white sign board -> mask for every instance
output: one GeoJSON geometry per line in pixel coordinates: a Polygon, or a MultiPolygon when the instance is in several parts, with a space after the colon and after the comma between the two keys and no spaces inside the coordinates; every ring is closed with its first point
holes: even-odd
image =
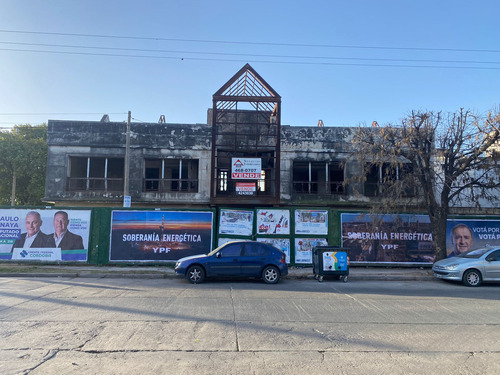
{"type": "Polygon", "coordinates": [[[18,248],[14,248],[12,255],[12,260],[23,260],[46,261],[62,261],[61,252],[61,248],[30,248],[24,249],[18,248]]]}
{"type": "Polygon", "coordinates": [[[253,179],[253,180],[262,178],[261,173],[262,172],[261,159],[259,158],[232,158],[232,171],[231,178],[234,179],[253,179]]]}
{"type": "Polygon", "coordinates": [[[127,195],[124,196],[123,207],[130,208],[131,206],[131,196],[127,195]]]}
{"type": "Polygon", "coordinates": [[[237,182],[236,185],[236,193],[239,195],[255,195],[256,190],[256,186],[255,182],[250,183],[244,182],[237,182]]]}

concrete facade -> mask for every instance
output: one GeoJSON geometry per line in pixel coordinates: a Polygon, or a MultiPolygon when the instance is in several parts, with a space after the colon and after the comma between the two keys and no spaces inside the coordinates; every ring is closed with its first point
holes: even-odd
{"type": "MultiPolygon", "coordinates": [[[[130,123],[130,193],[133,205],[210,206],[210,196],[211,144],[212,130],[210,124],[130,123]],[[145,165],[147,159],[198,160],[198,192],[178,192],[144,191],[145,165]]],[[[48,120],[48,157],[45,201],[51,201],[59,205],[120,205],[123,199],[123,189],[110,191],[99,189],[69,189],[68,181],[71,176],[71,158],[124,158],[126,146],[126,123],[90,121],[72,121],[48,120]]],[[[281,125],[280,204],[285,205],[340,205],[366,201],[353,193],[354,186],[348,186],[343,194],[297,194],[293,188],[293,162],[340,162],[345,163],[344,171],[345,179],[360,172],[355,162],[348,161],[350,136],[354,128],[342,127],[302,127],[281,125]]],[[[362,191],[362,186],[355,186],[357,191],[362,191]]]]}
{"type": "MultiPolygon", "coordinates": [[[[209,187],[210,165],[210,145],[211,131],[207,124],[186,125],[177,124],[132,123],[130,127],[130,194],[134,203],[153,204],[163,203],[182,204],[209,204],[209,187]],[[199,160],[199,192],[194,194],[181,192],[163,193],[143,191],[144,164],[146,158],[160,158],[193,159],[199,160]]],[[[113,157],[124,158],[126,147],[126,123],[62,121],[49,120],[48,129],[48,156],[45,200],[68,205],[93,203],[119,205],[123,199],[123,190],[108,191],[96,190],[84,190],[72,191],[68,189],[71,157],[113,157]]]]}

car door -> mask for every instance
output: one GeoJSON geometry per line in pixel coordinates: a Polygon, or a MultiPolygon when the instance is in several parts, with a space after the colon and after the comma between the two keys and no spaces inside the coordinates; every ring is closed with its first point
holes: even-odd
{"type": "Polygon", "coordinates": [[[485,273],[483,279],[485,279],[494,280],[492,279],[500,280],[500,250],[496,250],[488,255],[486,258],[485,267],[484,266],[485,273]]]}
{"type": "Polygon", "coordinates": [[[243,276],[254,277],[259,277],[263,266],[266,262],[269,252],[265,244],[255,243],[245,243],[243,255],[241,258],[241,272],[243,276]]]}
{"type": "Polygon", "coordinates": [[[208,274],[211,276],[236,276],[240,275],[240,269],[241,271],[240,263],[243,243],[230,243],[220,249],[211,260],[208,274]]]}

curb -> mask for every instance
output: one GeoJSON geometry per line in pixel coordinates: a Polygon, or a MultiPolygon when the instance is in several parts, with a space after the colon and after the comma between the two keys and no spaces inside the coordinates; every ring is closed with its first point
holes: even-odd
{"type": "MultiPolygon", "coordinates": [[[[429,275],[366,275],[361,275],[349,274],[348,281],[352,280],[361,281],[365,281],[369,280],[376,281],[429,281],[434,280],[434,277],[429,275]]],[[[282,278],[285,279],[310,279],[316,281],[313,275],[304,275],[292,276],[289,275],[282,278]]],[[[335,277],[331,277],[325,276],[324,279],[326,281],[339,281],[335,277]]]]}
{"type": "MultiPolygon", "coordinates": [[[[182,278],[173,273],[144,273],[122,272],[104,272],[100,273],[84,272],[72,272],[26,273],[6,272],[8,273],[0,273],[0,277],[7,277],[46,278],[50,277],[57,278],[106,278],[153,279],[182,278]]],[[[375,274],[371,275],[367,274],[360,274],[350,273],[347,280],[360,280],[364,281],[368,280],[379,281],[425,281],[434,280],[433,276],[428,274],[414,275],[375,274]]],[[[282,279],[288,280],[309,280],[316,281],[313,274],[289,274],[282,279]]],[[[338,281],[333,277],[325,276],[324,281],[338,281]]]]}
{"type": "MultiPolygon", "coordinates": [[[[35,277],[74,278],[118,278],[141,279],[157,279],[180,278],[172,268],[164,267],[157,267],[153,268],[141,267],[120,268],[110,267],[94,267],[36,266],[29,269],[14,266],[10,267],[4,263],[0,273],[0,277],[22,277],[31,278],[35,277]]],[[[379,268],[351,267],[348,280],[398,281],[416,281],[431,280],[435,279],[431,270],[422,268],[379,268]]],[[[289,267],[289,271],[287,276],[283,276],[283,279],[296,280],[315,280],[313,268],[309,267],[289,267]]],[[[323,279],[337,281],[333,274],[325,274],[323,279]]]]}

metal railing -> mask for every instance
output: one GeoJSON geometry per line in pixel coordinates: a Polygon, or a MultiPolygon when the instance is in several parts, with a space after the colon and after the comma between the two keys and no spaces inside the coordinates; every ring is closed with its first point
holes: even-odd
{"type": "MultiPolygon", "coordinates": [[[[236,184],[244,182],[245,181],[236,181],[229,179],[224,179],[218,178],[216,181],[217,186],[216,195],[218,196],[239,197],[243,197],[247,194],[240,194],[236,191],[236,184]]],[[[273,193],[275,181],[272,179],[267,179],[265,180],[252,180],[252,182],[255,182],[255,191],[253,194],[249,194],[248,195],[252,196],[271,197],[275,195],[273,193]]]]}
{"type": "Polygon", "coordinates": [[[301,181],[292,181],[292,189],[294,194],[299,194],[322,195],[344,195],[344,187],[342,182],[323,182],[301,181]]]}
{"type": "MultiPolygon", "coordinates": [[[[364,195],[368,197],[376,197],[385,194],[386,190],[390,188],[390,185],[385,186],[379,183],[364,183],[364,195]]],[[[415,186],[406,186],[402,192],[401,190],[401,196],[407,198],[416,197],[418,194],[418,188],[415,184],[415,186]]]]}
{"type": "Polygon", "coordinates": [[[67,179],[67,191],[119,191],[123,192],[124,184],[124,178],[77,178],[71,177],[67,179]]]}
{"type": "Polygon", "coordinates": [[[158,192],[162,193],[175,192],[180,192],[197,193],[199,190],[199,186],[198,179],[143,179],[143,192],[158,192]]]}

